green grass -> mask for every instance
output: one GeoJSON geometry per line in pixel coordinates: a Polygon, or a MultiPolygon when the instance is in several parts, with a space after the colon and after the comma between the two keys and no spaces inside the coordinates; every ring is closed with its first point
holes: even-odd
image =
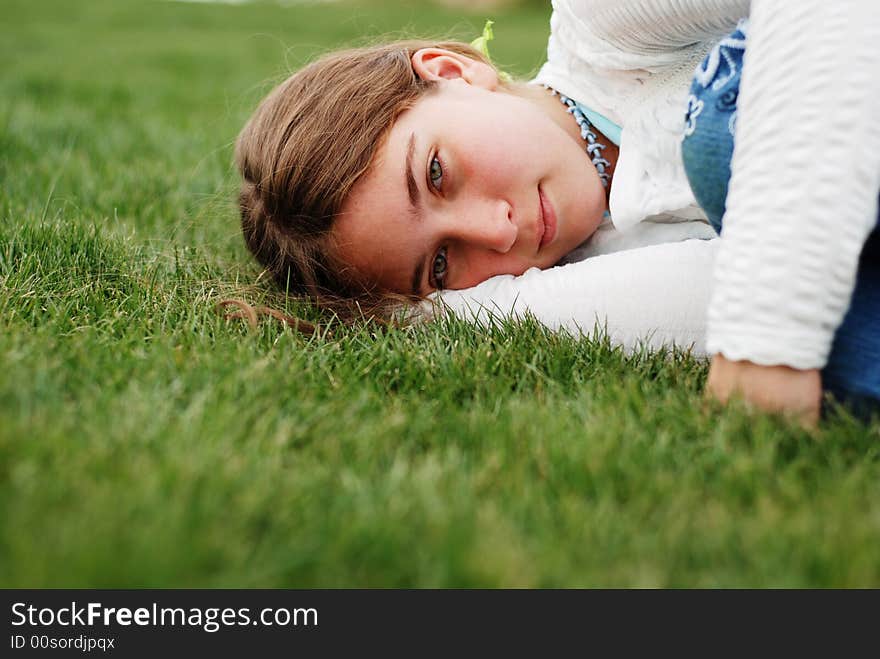
{"type": "MultiPolygon", "coordinates": [[[[773,417],[706,409],[700,395],[706,366],[684,354],[623,355],[601,341],[555,336],[533,323],[479,329],[455,322],[385,332],[364,325],[309,339],[268,323],[254,331],[216,315],[213,304],[232,292],[256,301],[267,295],[238,235],[230,145],[250,111],[274,81],[318,50],[406,27],[412,31],[476,36],[485,18],[411,5],[367,4],[215,6],[171,2],[0,1],[0,323],[0,585],[40,587],[617,586],[880,586],[880,428],[835,413],[814,436],[773,417]]],[[[541,62],[549,12],[529,5],[496,18],[495,57],[523,76],[541,62]]]]}

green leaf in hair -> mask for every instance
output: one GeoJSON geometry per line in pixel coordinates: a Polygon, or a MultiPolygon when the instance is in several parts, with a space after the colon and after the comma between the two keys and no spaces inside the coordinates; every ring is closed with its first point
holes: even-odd
{"type": "MultiPolygon", "coordinates": [[[[494,39],[494,33],[492,29],[494,21],[487,20],[483,29],[482,35],[472,41],[470,45],[483,54],[488,61],[492,62],[488,47],[488,42],[494,39]]],[[[512,77],[508,74],[498,69],[499,78],[506,83],[512,82],[512,77]]]]}

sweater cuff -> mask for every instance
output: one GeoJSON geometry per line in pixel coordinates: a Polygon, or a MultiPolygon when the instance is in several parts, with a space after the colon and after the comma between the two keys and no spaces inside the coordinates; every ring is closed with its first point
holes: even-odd
{"type": "Polygon", "coordinates": [[[714,326],[710,320],[707,335],[707,352],[711,355],[720,353],[726,358],[733,361],[747,361],[764,366],[785,365],[799,370],[822,369],[827,362],[831,347],[828,332],[805,332],[803,327],[789,328],[768,327],[764,328],[743,324],[726,325],[722,327],[714,326]]]}

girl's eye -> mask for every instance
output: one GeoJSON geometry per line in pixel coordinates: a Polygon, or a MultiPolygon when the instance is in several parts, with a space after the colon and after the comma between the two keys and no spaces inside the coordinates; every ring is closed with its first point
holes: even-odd
{"type": "Polygon", "coordinates": [[[442,166],[437,156],[434,156],[431,161],[429,171],[429,176],[431,184],[437,189],[441,189],[443,174],[442,166]]]}
{"type": "Polygon", "coordinates": [[[431,268],[431,274],[436,289],[441,290],[445,288],[444,281],[447,275],[448,262],[447,261],[447,252],[446,247],[442,247],[435,256],[431,268]]]}

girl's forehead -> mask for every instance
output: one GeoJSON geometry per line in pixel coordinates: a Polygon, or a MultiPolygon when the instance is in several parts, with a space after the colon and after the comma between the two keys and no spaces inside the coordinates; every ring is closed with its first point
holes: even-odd
{"type": "Polygon", "coordinates": [[[443,111],[451,106],[466,104],[469,108],[490,107],[494,94],[500,92],[490,92],[470,85],[460,80],[452,80],[438,83],[428,90],[413,103],[401,116],[431,112],[443,111]]]}

